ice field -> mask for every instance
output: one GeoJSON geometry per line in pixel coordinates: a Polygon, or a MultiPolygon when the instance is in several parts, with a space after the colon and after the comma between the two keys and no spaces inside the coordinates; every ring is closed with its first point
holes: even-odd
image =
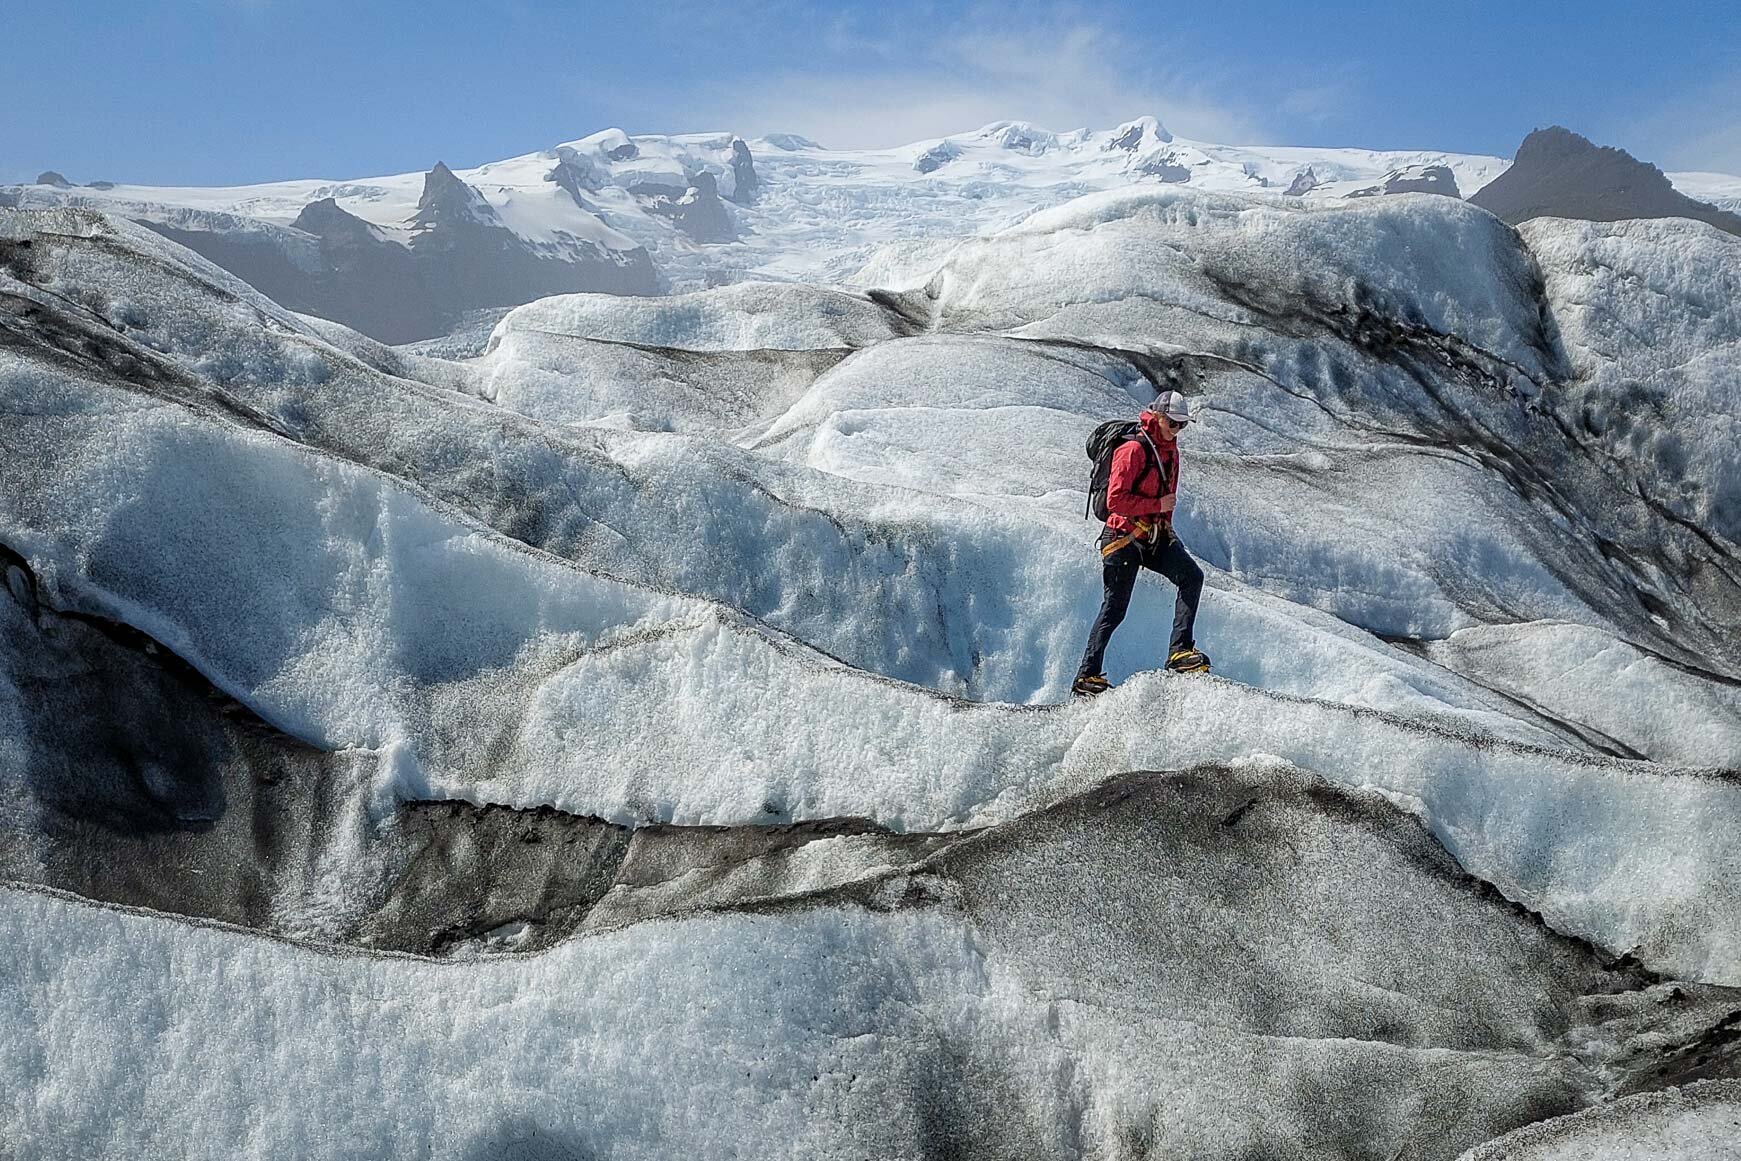
{"type": "Polygon", "coordinates": [[[0,801],[0,926],[0,1138],[29,1156],[834,1157],[1727,1157],[1741,1151],[1734,1077],[1741,1075],[1741,455],[1741,240],[1688,220],[1504,223],[1451,197],[1307,199],[1149,184],[1090,193],[954,244],[854,253],[860,280],[752,281],[660,297],[556,296],[508,311],[473,360],[438,360],[285,310],[173,241],[92,209],[0,210],[0,801]],[[1197,634],[1214,676],[1159,673],[1173,590],[1144,578],[1106,660],[1115,690],[1089,702],[1067,694],[1101,590],[1081,444],[1100,420],[1131,416],[1161,388],[1191,396],[1176,528],[1208,576],[1197,634]]]}

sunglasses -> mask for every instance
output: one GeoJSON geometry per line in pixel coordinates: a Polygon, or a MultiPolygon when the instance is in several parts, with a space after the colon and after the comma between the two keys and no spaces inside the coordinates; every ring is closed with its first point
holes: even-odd
{"type": "Polygon", "coordinates": [[[1164,414],[1162,414],[1158,417],[1171,427],[1182,430],[1189,424],[1190,420],[1178,420],[1164,414]]]}

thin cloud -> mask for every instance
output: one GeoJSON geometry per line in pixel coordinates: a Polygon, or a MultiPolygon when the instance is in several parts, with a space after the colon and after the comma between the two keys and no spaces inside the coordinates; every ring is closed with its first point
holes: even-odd
{"type": "Polygon", "coordinates": [[[1619,146],[1667,171],[1707,171],[1741,175],[1741,70],[1697,86],[1674,101],[1643,116],[1624,121],[1614,128],[1615,140],[1601,143],[1619,146]]]}
{"type": "Polygon", "coordinates": [[[1279,109],[1293,119],[1319,127],[1338,117],[1344,115],[1354,100],[1353,86],[1349,82],[1339,81],[1300,87],[1286,92],[1279,102],[1279,109]]]}
{"type": "Polygon", "coordinates": [[[754,93],[717,93],[715,106],[746,133],[793,131],[838,148],[887,147],[964,131],[994,120],[1019,119],[1061,131],[1084,126],[1104,128],[1143,114],[1153,114],[1182,136],[1219,141],[1253,140],[1264,134],[1256,119],[1238,103],[1221,100],[1210,85],[1138,52],[1102,24],[1044,20],[1013,30],[1007,23],[995,34],[975,31],[892,42],[885,36],[862,36],[846,24],[829,28],[830,40],[868,63],[845,73],[790,72],[761,82],[754,93]]]}

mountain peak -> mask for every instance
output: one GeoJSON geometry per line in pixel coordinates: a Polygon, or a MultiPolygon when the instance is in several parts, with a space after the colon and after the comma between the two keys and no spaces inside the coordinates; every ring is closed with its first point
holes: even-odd
{"type": "Polygon", "coordinates": [[[424,188],[410,226],[417,231],[429,231],[439,226],[464,223],[499,224],[496,213],[481,193],[461,180],[442,161],[438,161],[426,175],[424,188]]]}
{"type": "Polygon", "coordinates": [[[1170,144],[1174,137],[1157,118],[1151,115],[1145,115],[1120,125],[1115,129],[1105,147],[1108,150],[1121,149],[1132,153],[1157,144],[1170,144]]]}
{"type": "Polygon", "coordinates": [[[1555,217],[1599,221],[1648,218],[1681,217],[1704,221],[1728,232],[1741,235],[1741,218],[1679,193],[1657,166],[1639,160],[1623,149],[1601,146],[1566,128],[1557,125],[1535,130],[1520,144],[1512,167],[1468,200],[1513,224],[1537,217],[1555,217]]]}

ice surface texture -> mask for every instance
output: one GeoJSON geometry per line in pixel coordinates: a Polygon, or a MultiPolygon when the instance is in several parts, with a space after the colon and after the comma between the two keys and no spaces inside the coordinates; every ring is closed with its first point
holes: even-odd
{"type": "MultiPolygon", "coordinates": [[[[473,363],[420,359],[295,315],[150,231],[89,213],[0,211],[0,543],[10,551],[0,762],[12,877],[294,935],[435,951],[513,950],[593,931],[512,965],[341,958],[372,991],[419,996],[413,1008],[359,1008],[354,1042],[406,1044],[372,1078],[334,1073],[256,1140],[332,1115],[377,1140],[501,1152],[530,1124],[575,1152],[626,1150],[635,1129],[681,1153],[722,1096],[609,1107],[586,1093],[739,1091],[794,1154],[919,1154],[1012,1091],[1037,1112],[966,1146],[995,1156],[1196,1147],[1239,1124],[1250,1156],[1300,1155],[1328,1113],[1296,1094],[1401,1086],[1338,1124],[1355,1154],[1388,1157],[1412,1132],[1382,1111],[1415,1100],[1443,1155],[1615,1093],[1634,1078],[1685,1079],[1673,1053],[1726,1018],[1724,985],[1741,984],[1735,529],[1725,499],[1734,451],[1706,421],[1734,386],[1720,371],[1736,325],[1703,296],[1733,278],[1733,252],[1678,223],[1525,236],[1452,199],[1415,195],[1306,206],[1161,188],[1092,196],[966,245],[901,293],[755,284],[660,300],[558,297],[512,311],[473,363]],[[1091,703],[1061,704],[1099,593],[1080,443],[1098,420],[1131,413],[1163,386],[1194,396],[1178,528],[1211,574],[1199,632],[1222,677],[1153,674],[1172,591],[1145,583],[1107,661],[1121,688],[1091,703]],[[98,874],[97,803],[131,829],[151,812],[197,871],[292,809],[319,820],[258,884],[98,874]],[[241,731],[167,685],[141,700],[189,719],[152,746],[118,713],[90,734],[57,725],[124,687],[158,689],[154,654],[253,724],[241,731]],[[459,1098],[499,1009],[542,1013],[498,1047],[518,1066],[567,1061],[524,1081],[533,1113],[459,1098]],[[1416,853],[1392,874],[1367,846],[1328,882],[1288,883],[1344,804],[1416,853]],[[542,842],[584,833],[569,880],[509,846],[512,822],[431,821],[429,799],[593,818],[524,824],[542,842]],[[1141,770],[1185,770],[1203,835],[1259,834],[1198,877],[1184,821],[1141,770]],[[449,909],[417,860],[524,875],[523,892],[475,884],[449,909]],[[1633,440],[1609,417],[1658,374],[1669,384],[1650,439],[1633,440]],[[783,852],[721,857],[741,827],[823,827],[783,852]],[[1199,1119],[1142,1103],[1180,1082],[1198,1076],[1199,1119]],[[660,848],[625,831],[650,824],[730,828],[660,848]],[[1276,982],[1244,972],[1267,933],[1285,932],[1276,982]],[[1658,280],[1646,299],[1624,278],[1587,280],[1592,258],[1658,280]],[[637,967],[691,1007],[652,1010],[637,967]],[[640,918],[725,906],[755,912],[647,925],[640,918]],[[622,1035],[670,1018],[687,1030],[657,1042],[622,1035]],[[1010,869],[976,880],[974,851],[998,850],[1010,869]],[[1287,1097],[1253,1081],[1288,1060],[1287,1097]],[[1633,321],[1677,350],[1618,340],[1633,321]],[[1228,1123],[1214,1093],[1256,1093],[1228,1123]],[[1172,822],[1116,824],[1131,801],[1172,822]],[[824,1117],[795,1084],[831,1084],[824,1117]],[[913,1092],[960,1091],[941,1112],[913,1092]],[[1492,1013],[1459,1011],[1493,985],[1492,1013]],[[1378,900],[1407,878],[1400,915],[1378,900]],[[1453,923],[1439,891],[1476,910],[1453,923]],[[1506,959],[1519,938],[1554,950],[1506,959]],[[1399,986],[1403,963],[1438,982],[1399,986]]],[[[299,1019],[327,1002],[311,952],[11,892],[7,913],[85,957],[232,956],[245,993],[286,982],[271,1041],[301,1062],[299,1019]]],[[[8,1035],[77,1102],[91,1078],[24,1004],[8,1035]]],[[[172,1027],[223,1026],[238,1004],[217,984],[169,986],[172,1027]]],[[[192,1036],[122,1021],[120,1058],[192,1036]]],[[[117,1150],[161,1148],[177,1129],[142,1113],[117,1150]]],[[[246,1050],[225,1048],[238,1094],[264,1082],[246,1050]]],[[[64,986],[35,956],[20,987],[64,986]]]]}
{"type": "Polygon", "coordinates": [[[1738,1010],[1735,993],[1660,985],[1552,932],[1463,875],[1416,824],[1376,795],[1339,790],[1297,772],[1254,769],[1126,778],[898,869],[835,890],[572,940],[536,956],[466,964],[323,951],[19,889],[0,893],[0,938],[31,953],[0,962],[0,982],[24,1000],[0,1011],[0,1080],[31,1097],[11,1118],[8,1140],[36,1155],[331,1156],[384,1153],[445,1157],[550,1156],[1124,1156],[1139,1144],[1172,1156],[1311,1157],[1331,1142],[1341,1156],[1446,1158],[1522,1123],[1581,1108],[1656,1054],[1631,1042],[1671,1043],[1738,1010]]]}

